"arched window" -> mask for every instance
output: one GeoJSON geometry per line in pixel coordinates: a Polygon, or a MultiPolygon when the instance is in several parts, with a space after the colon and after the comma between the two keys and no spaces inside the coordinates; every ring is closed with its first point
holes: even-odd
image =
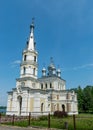
{"type": "Polygon", "coordinates": [[[19,97],[17,98],[19,103],[19,115],[21,115],[22,105],[22,97],[21,96],[17,96],[19,97]]]}
{"type": "Polygon", "coordinates": [[[34,60],[36,63],[36,56],[34,56],[34,60]]]}
{"type": "Polygon", "coordinates": [[[23,74],[27,73],[26,72],[26,68],[24,66],[23,70],[23,74]]]}
{"type": "Polygon", "coordinates": [[[24,61],[26,61],[27,55],[24,55],[24,61]]]}
{"type": "Polygon", "coordinates": [[[35,75],[35,67],[33,70],[33,75],[35,75]]]}
{"type": "Polygon", "coordinates": [[[43,89],[43,84],[41,84],[41,89],[43,89]]]}
{"type": "Polygon", "coordinates": [[[65,111],[65,106],[66,105],[62,104],[62,111],[66,112],[65,111]]]}
{"type": "Polygon", "coordinates": [[[45,86],[47,90],[47,82],[45,85],[45,86]]]}
{"type": "Polygon", "coordinates": [[[44,110],[44,103],[41,103],[41,112],[45,111],[44,110]]]}
{"type": "Polygon", "coordinates": [[[50,83],[50,88],[52,88],[52,83],[50,83]]]}

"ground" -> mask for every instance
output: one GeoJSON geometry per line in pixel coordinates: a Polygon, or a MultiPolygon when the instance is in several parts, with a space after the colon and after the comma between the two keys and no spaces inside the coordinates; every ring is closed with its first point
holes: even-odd
{"type": "MultiPolygon", "coordinates": [[[[41,130],[41,128],[34,128],[30,127],[26,128],[13,126],[0,126],[0,130],[41,130]]],[[[50,128],[49,130],[56,130],[58,129],[54,129],[50,128]]],[[[42,127],[42,130],[48,130],[48,128],[43,129],[42,127]]],[[[61,128],[61,130],[62,130],[62,129],[61,128]]]]}

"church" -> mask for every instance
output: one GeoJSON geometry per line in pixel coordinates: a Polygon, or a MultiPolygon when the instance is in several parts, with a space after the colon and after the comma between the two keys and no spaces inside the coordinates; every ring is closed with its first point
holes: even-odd
{"type": "Polygon", "coordinates": [[[56,111],[62,111],[64,107],[64,110],[69,114],[67,115],[78,114],[78,110],[77,95],[74,91],[66,90],[66,82],[61,76],[61,72],[60,68],[56,69],[52,59],[48,67],[47,68],[43,67],[42,70],[42,75],[40,79],[38,76],[38,53],[36,49],[36,47],[34,35],[34,23],[32,20],[32,24],[30,26],[30,34],[29,38],[27,42],[26,48],[23,50],[22,55],[22,60],[20,66],[20,77],[16,79],[16,87],[12,89],[12,90],[8,92],[7,107],[6,115],[11,115],[15,114],[16,115],[25,116],[29,115],[29,112],[31,112],[31,115],[35,116],[42,115],[46,115],[50,112],[52,114],[56,111]]]}

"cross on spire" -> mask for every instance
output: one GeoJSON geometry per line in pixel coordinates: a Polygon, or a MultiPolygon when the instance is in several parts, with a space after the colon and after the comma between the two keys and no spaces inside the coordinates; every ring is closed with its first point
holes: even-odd
{"type": "Polygon", "coordinates": [[[35,18],[33,16],[32,21],[33,24],[35,19],[35,18]]]}
{"type": "Polygon", "coordinates": [[[53,57],[50,58],[50,63],[53,64],[54,64],[53,57]]]}
{"type": "Polygon", "coordinates": [[[32,18],[32,22],[30,26],[30,37],[29,37],[27,49],[30,50],[35,50],[35,46],[34,35],[34,18],[32,18]]]}
{"type": "Polygon", "coordinates": [[[30,26],[30,34],[33,27],[34,30],[34,22],[35,18],[33,16],[32,21],[32,22],[30,26]]]}

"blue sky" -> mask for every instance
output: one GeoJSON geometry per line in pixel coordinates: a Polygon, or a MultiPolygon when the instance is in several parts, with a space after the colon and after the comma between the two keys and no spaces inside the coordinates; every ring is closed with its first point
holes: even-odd
{"type": "Polygon", "coordinates": [[[30,31],[29,27],[34,16],[35,20],[35,37],[37,49],[39,53],[38,59],[39,65],[39,78],[41,75],[41,70],[44,64],[47,67],[50,62],[50,57],[53,57],[56,67],[60,67],[62,71],[62,78],[66,80],[66,87],[69,88],[77,87],[79,86],[84,87],[87,85],[93,85],[93,1],[91,0],[14,0],[16,1],[11,0],[5,1],[7,0],[1,0],[0,3],[0,60],[1,58],[0,67],[0,105],[6,105],[7,96],[7,92],[14,88],[16,84],[16,80],[19,76],[20,68],[20,62],[22,58],[22,51],[25,47],[27,39],[29,36],[29,31],[30,31]]]}

